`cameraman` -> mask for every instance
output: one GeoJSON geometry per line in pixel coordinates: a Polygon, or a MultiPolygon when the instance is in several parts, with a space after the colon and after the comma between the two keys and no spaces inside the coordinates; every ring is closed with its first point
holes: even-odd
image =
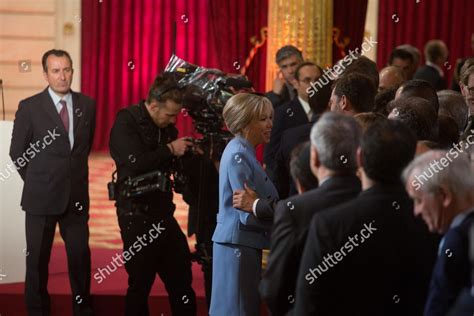
{"type": "Polygon", "coordinates": [[[167,174],[168,179],[175,158],[181,156],[192,147],[192,142],[185,138],[176,139],[178,132],[174,125],[181,110],[181,93],[174,78],[167,74],[161,74],[155,80],[150,88],[146,102],[142,101],[137,105],[132,105],[118,112],[110,137],[110,153],[116,164],[118,178],[115,192],[118,220],[124,245],[125,268],[129,276],[125,310],[125,315],[149,315],[147,300],[157,272],[164,283],[169,295],[169,299],[173,315],[196,315],[195,294],[191,286],[192,278],[190,254],[186,239],[173,215],[176,206],[172,203],[173,195],[171,190],[159,190],[131,198],[124,197],[124,180],[158,170],[167,174]]]}

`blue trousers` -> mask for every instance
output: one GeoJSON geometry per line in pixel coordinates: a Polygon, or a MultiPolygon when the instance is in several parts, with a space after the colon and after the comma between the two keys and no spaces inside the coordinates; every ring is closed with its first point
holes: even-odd
{"type": "Polygon", "coordinates": [[[213,246],[213,269],[212,292],[210,312],[210,316],[259,316],[260,304],[259,285],[261,277],[261,270],[262,250],[238,245],[215,242],[213,246]]]}

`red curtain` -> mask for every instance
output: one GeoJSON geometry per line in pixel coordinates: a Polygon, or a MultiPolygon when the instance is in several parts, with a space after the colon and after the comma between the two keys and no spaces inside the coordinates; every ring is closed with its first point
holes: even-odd
{"type": "MultiPolygon", "coordinates": [[[[145,98],[149,87],[156,75],[163,70],[172,53],[173,47],[173,24],[177,21],[176,36],[176,54],[189,62],[203,66],[217,68],[229,72],[238,72],[243,65],[251,49],[250,38],[259,34],[261,28],[267,25],[268,1],[250,0],[241,1],[235,0],[226,1],[208,0],[130,0],[110,1],[82,0],[82,70],[81,91],[97,100],[97,113],[96,134],[93,149],[98,150],[107,150],[109,133],[118,110],[145,98]]],[[[264,87],[265,63],[266,51],[263,46],[259,51],[249,69],[248,76],[258,90],[264,87]]],[[[177,126],[182,135],[192,135],[191,118],[182,116],[178,120],[177,126]]]]}
{"type": "MultiPolygon", "coordinates": [[[[454,0],[450,1],[440,0],[419,0],[415,1],[381,0],[379,5],[377,60],[379,68],[384,67],[387,63],[391,50],[401,44],[408,43],[414,45],[423,53],[423,48],[427,41],[434,39],[440,39],[445,42],[449,50],[449,57],[444,69],[448,76],[448,83],[450,84],[455,65],[456,59],[471,55],[471,34],[474,29],[474,19],[470,18],[474,10],[474,2],[470,0],[454,0]]],[[[422,56],[422,65],[425,60],[422,56]]]]}
{"type": "MultiPolygon", "coordinates": [[[[363,40],[364,34],[368,0],[353,0],[349,1],[345,0],[333,0],[333,27],[338,29],[340,32],[339,38],[335,41],[342,42],[346,38],[350,39],[348,45],[343,50],[348,55],[349,49],[354,52],[355,48],[360,48],[363,40]]],[[[341,53],[341,49],[333,42],[333,63],[344,57],[341,53]]]]}

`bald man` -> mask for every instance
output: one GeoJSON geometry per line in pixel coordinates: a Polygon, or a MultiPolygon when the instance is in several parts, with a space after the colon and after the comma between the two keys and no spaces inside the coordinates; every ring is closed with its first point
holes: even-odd
{"type": "Polygon", "coordinates": [[[380,71],[379,77],[379,81],[378,92],[380,92],[389,89],[397,89],[402,83],[406,81],[405,75],[403,71],[400,67],[392,66],[387,66],[380,71]]]}

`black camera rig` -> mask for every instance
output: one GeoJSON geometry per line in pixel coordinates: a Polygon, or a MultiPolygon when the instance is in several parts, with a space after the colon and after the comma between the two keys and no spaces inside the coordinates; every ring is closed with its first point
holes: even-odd
{"type": "Polygon", "coordinates": [[[116,170],[112,176],[112,181],[108,183],[109,200],[117,200],[117,193],[126,198],[131,198],[138,197],[157,190],[164,192],[171,192],[173,185],[173,181],[171,181],[169,175],[160,171],[155,171],[134,177],[127,177],[120,185],[120,190],[118,191],[117,183],[115,178],[116,170]]]}

